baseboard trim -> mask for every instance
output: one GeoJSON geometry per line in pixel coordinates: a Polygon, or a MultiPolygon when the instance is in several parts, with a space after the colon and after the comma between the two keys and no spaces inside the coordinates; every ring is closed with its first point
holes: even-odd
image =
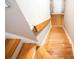
{"type": "Polygon", "coordinates": [[[20,38],[16,35],[11,33],[5,32],[5,41],[7,38],[18,39],[20,38]]]}
{"type": "Polygon", "coordinates": [[[73,52],[74,54],[74,47],[70,37],[67,31],[63,25],[63,28],[65,32],[65,33],[67,36],[72,47],[73,52]]]}
{"type": "Polygon", "coordinates": [[[17,59],[17,57],[23,45],[23,42],[21,40],[20,42],[12,56],[11,59],[17,59]]]}
{"type": "Polygon", "coordinates": [[[6,32],[5,35],[5,40],[6,38],[17,39],[21,39],[23,43],[36,43],[37,45],[37,42],[32,40],[31,39],[20,36],[19,36],[15,34],[6,32]]]}
{"type": "Polygon", "coordinates": [[[64,15],[64,13],[51,13],[51,15],[64,15]]]}
{"type": "Polygon", "coordinates": [[[36,48],[35,46],[34,52],[32,58],[33,59],[35,59],[36,49],[36,48]]]}
{"type": "Polygon", "coordinates": [[[50,25],[53,27],[63,27],[63,25],[58,25],[60,26],[56,25],[52,25],[54,26],[50,25]]]}

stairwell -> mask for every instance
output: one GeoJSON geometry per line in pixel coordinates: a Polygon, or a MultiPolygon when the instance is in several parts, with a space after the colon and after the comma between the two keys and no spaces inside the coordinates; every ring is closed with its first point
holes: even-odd
{"type": "MultiPolygon", "coordinates": [[[[56,15],[52,16],[51,14],[51,22],[50,27],[51,25],[50,30],[48,34],[44,45],[40,46],[37,45],[33,43],[22,43],[22,45],[20,46],[22,46],[17,54],[17,55],[15,59],[70,59],[74,59],[73,53],[72,46],[70,43],[68,38],[62,26],[63,26],[63,24],[64,16],[62,15],[56,15]]],[[[5,55],[5,59],[13,59],[15,58],[12,58],[14,53],[15,53],[16,49],[17,46],[18,48],[18,46],[21,41],[20,39],[16,40],[15,38],[15,40],[11,39],[6,39],[5,44],[6,42],[5,47],[5,52],[6,50],[5,55]]]]}

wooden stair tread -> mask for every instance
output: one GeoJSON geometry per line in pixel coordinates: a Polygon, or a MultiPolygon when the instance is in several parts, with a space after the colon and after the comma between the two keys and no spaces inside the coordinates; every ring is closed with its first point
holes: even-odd
{"type": "Polygon", "coordinates": [[[6,39],[5,42],[5,59],[11,59],[11,57],[18,45],[20,41],[19,39],[6,39]]]}
{"type": "Polygon", "coordinates": [[[28,43],[24,43],[22,48],[17,58],[18,59],[32,59],[35,49],[36,45],[34,44],[28,43]]]}

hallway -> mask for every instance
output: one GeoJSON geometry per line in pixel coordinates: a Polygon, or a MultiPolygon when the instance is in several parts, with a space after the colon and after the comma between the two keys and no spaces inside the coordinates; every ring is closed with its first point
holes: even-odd
{"type": "Polygon", "coordinates": [[[53,27],[51,27],[46,40],[45,44],[41,47],[38,48],[36,55],[37,57],[34,58],[36,59],[74,59],[72,49],[72,47],[67,36],[66,35],[66,34],[62,26],[63,26],[63,24],[64,16],[62,15],[55,15],[51,17],[51,26],[53,27]],[[51,58],[51,56],[52,56],[52,57],[51,58]]]}
{"type": "Polygon", "coordinates": [[[51,56],[57,59],[73,59],[73,57],[72,48],[66,35],[62,27],[54,27],[53,29],[52,27],[49,33],[45,44],[44,47],[51,56]]]}
{"type": "Polygon", "coordinates": [[[62,27],[54,27],[53,29],[52,27],[49,33],[46,41],[44,45],[44,46],[39,47],[36,52],[35,59],[74,59],[71,45],[69,42],[68,38],[65,33],[62,27]]]}
{"type": "MultiPolygon", "coordinates": [[[[8,59],[74,59],[73,49],[72,45],[74,41],[74,28],[73,24],[74,20],[73,15],[73,2],[70,1],[72,0],[66,0],[68,1],[62,0],[10,0],[5,2],[7,3],[6,4],[8,3],[6,2],[10,2],[12,4],[11,8],[8,9],[6,6],[6,18],[5,22],[6,28],[5,33],[6,31],[5,46],[5,58],[8,59]],[[71,44],[69,40],[71,40],[72,44],[71,44]],[[67,34],[66,32],[67,30],[67,34]],[[69,4],[71,5],[68,5],[69,4]]],[[[9,6],[8,4],[7,6],[9,6]]]]}

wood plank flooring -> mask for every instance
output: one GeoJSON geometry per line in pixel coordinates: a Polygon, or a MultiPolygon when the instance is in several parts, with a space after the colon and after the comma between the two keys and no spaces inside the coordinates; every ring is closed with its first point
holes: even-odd
{"type": "Polygon", "coordinates": [[[24,43],[22,48],[17,58],[18,59],[32,59],[33,57],[34,52],[36,45],[34,44],[28,43],[24,43]]]}
{"type": "Polygon", "coordinates": [[[44,47],[50,55],[56,59],[73,59],[73,54],[71,44],[70,44],[68,39],[62,27],[55,27],[51,28],[51,29],[48,35],[47,40],[44,46],[44,47]]]}
{"type": "Polygon", "coordinates": [[[11,57],[14,52],[20,41],[19,39],[6,39],[5,42],[5,59],[11,59],[11,57]]]}
{"type": "Polygon", "coordinates": [[[54,59],[46,50],[44,47],[39,47],[36,52],[35,57],[34,59],[54,59]]]}
{"type": "MultiPolygon", "coordinates": [[[[72,48],[72,47],[68,39],[68,38],[65,33],[62,27],[59,26],[62,25],[63,25],[63,17],[65,16],[61,15],[53,15],[51,19],[51,23],[52,27],[47,37],[47,39],[44,45],[39,47],[34,44],[28,43],[24,43],[21,50],[20,51],[18,57],[17,55],[17,59],[33,59],[33,54],[35,53],[35,54],[34,59],[74,59],[72,48]],[[35,49],[36,49],[36,53],[35,51],[35,49]],[[37,47],[39,48],[37,48],[35,47],[37,47]]],[[[6,40],[5,45],[5,55],[6,59],[11,59],[11,57],[19,42],[19,40],[6,40]]],[[[41,28],[40,27],[42,28],[42,26],[38,26],[37,28],[41,28]]],[[[49,23],[48,22],[47,20],[45,24],[49,23]]],[[[37,30],[39,31],[42,29],[37,30]]]]}
{"type": "Polygon", "coordinates": [[[64,21],[64,15],[61,15],[57,14],[55,15],[51,15],[51,25],[54,26],[58,26],[59,27],[63,25],[64,21]]]}

